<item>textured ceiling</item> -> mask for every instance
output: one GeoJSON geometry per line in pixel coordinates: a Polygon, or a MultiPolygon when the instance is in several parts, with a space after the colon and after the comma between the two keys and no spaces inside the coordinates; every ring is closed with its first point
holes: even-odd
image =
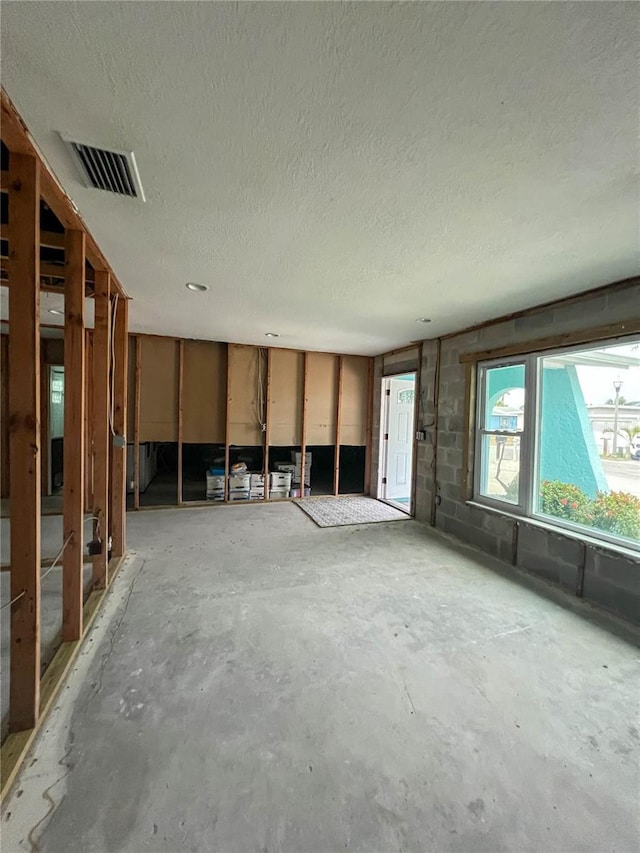
{"type": "Polygon", "coordinates": [[[43,153],[75,202],[130,295],[132,330],[265,344],[265,331],[279,332],[279,345],[372,354],[637,273],[638,265],[638,6],[628,3],[386,3],[6,2],[2,3],[2,83],[25,119],[43,153]],[[57,132],[97,145],[135,151],[148,202],[144,204],[83,187],[57,132]],[[210,285],[205,295],[186,292],[186,280],[210,285]],[[422,315],[434,320],[428,328],[415,323],[422,315]]]}

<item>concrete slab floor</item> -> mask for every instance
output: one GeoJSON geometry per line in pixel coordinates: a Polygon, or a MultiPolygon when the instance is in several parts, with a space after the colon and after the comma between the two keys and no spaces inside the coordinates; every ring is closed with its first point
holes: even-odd
{"type": "Polygon", "coordinates": [[[545,597],[489,569],[485,557],[460,548],[413,521],[320,530],[294,504],[157,511],[128,515],[130,555],[63,693],[6,805],[2,823],[4,849],[68,853],[288,851],[295,853],[339,851],[636,851],[640,844],[638,813],[640,735],[638,717],[640,654],[631,631],[625,638],[580,615],[591,609],[561,597],[545,597]]]}

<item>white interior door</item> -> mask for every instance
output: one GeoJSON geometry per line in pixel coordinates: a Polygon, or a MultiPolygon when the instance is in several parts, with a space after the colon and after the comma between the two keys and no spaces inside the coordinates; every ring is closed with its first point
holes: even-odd
{"type": "Polygon", "coordinates": [[[410,499],[412,488],[412,464],[414,436],[415,376],[389,377],[385,381],[386,417],[384,467],[382,493],[385,499],[398,503],[410,511],[410,499]]]}

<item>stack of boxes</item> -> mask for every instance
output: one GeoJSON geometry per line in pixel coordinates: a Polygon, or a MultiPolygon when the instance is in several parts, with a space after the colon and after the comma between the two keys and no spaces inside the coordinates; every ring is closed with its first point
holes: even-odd
{"type": "Polygon", "coordinates": [[[250,473],[250,500],[263,499],[264,497],[264,475],[261,473],[250,473]]]}
{"type": "Polygon", "coordinates": [[[247,473],[241,474],[229,474],[229,501],[240,500],[249,500],[250,492],[251,475],[247,473]]]}
{"type": "MultiPolygon", "coordinates": [[[[291,452],[292,462],[275,464],[276,471],[269,473],[269,496],[272,500],[299,496],[301,492],[301,452],[291,452]]],[[[228,497],[229,501],[263,499],[265,495],[265,481],[263,473],[246,473],[231,473],[228,478],[228,497]]],[[[206,473],[206,500],[225,501],[225,478],[223,469],[213,468],[206,473]]],[[[312,455],[309,451],[305,456],[305,469],[304,474],[305,494],[310,494],[310,475],[312,455]]]]}
{"type": "Polygon", "coordinates": [[[206,473],[206,499],[216,501],[224,501],[225,495],[225,480],[224,469],[220,474],[220,469],[212,469],[206,473]]]}
{"type": "MultiPolygon", "coordinates": [[[[288,463],[278,463],[276,467],[278,471],[290,473],[292,478],[292,497],[299,497],[302,493],[301,489],[302,475],[301,465],[302,463],[302,453],[292,450],[291,455],[292,462],[288,463]]],[[[310,494],[310,475],[312,460],[312,454],[309,450],[305,455],[304,484],[304,494],[310,494]]]]}
{"type": "Polygon", "coordinates": [[[292,480],[292,474],[289,472],[278,471],[270,473],[270,487],[269,496],[273,499],[277,499],[288,498],[290,493],[292,480]]]}

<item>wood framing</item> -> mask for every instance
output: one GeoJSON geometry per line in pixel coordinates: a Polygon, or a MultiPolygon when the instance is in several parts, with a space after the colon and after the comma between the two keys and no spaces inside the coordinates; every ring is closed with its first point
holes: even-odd
{"type": "Polygon", "coordinates": [[[334,465],[334,477],[333,486],[334,496],[338,496],[339,492],[340,463],[341,425],[342,396],[344,356],[340,355],[338,359],[338,366],[336,380],[336,403],[335,426],[335,442],[334,465]]]}
{"type": "Polygon", "coordinates": [[[40,282],[38,237],[40,229],[40,165],[34,156],[12,152],[9,198],[10,272],[18,286],[9,289],[9,309],[11,320],[9,328],[9,407],[11,568],[10,679],[9,728],[13,732],[36,727],[39,711],[40,689],[40,546],[41,542],[40,397],[40,282]]]}
{"type": "Polygon", "coordinates": [[[113,322],[114,336],[112,348],[114,359],[112,366],[113,398],[113,439],[110,450],[112,455],[111,469],[112,473],[111,502],[112,555],[117,558],[126,552],[126,497],[127,489],[126,478],[127,456],[126,435],[127,431],[128,359],[129,352],[128,339],[128,300],[117,296],[114,303],[115,318],[113,322]]]}
{"type": "Polygon", "coordinates": [[[367,388],[367,396],[368,402],[367,409],[366,432],[365,471],[364,488],[365,494],[371,495],[371,474],[373,445],[373,419],[374,389],[374,359],[370,359],[368,367],[367,388]]]}
{"type": "Polygon", "coordinates": [[[307,409],[308,379],[308,352],[305,351],[304,356],[303,381],[302,386],[302,404],[301,427],[301,447],[300,470],[300,477],[301,481],[300,488],[300,497],[304,497],[305,493],[305,485],[304,481],[305,477],[306,453],[307,425],[307,409]]]}
{"type": "MultiPolygon", "coordinates": [[[[104,270],[110,273],[113,283],[113,290],[123,297],[127,295],[121,285],[78,212],[75,205],[63,189],[40,155],[30,136],[25,124],[4,89],[2,87],[0,103],[1,115],[0,136],[10,152],[12,160],[16,153],[33,157],[38,162],[40,170],[40,179],[39,194],[47,203],[65,229],[81,230],[86,234],[86,254],[94,270],[104,270]]],[[[38,227],[35,246],[39,246],[40,228],[38,227]]],[[[11,182],[13,169],[11,168],[9,182],[11,182]]]]}
{"type": "Polygon", "coordinates": [[[230,462],[230,405],[231,393],[230,389],[232,352],[231,351],[231,344],[227,344],[227,359],[226,382],[226,398],[225,421],[225,470],[224,501],[226,504],[229,500],[229,484],[230,462]]]}
{"type": "Polygon", "coordinates": [[[267,352],[266,390],[265,393],[265,409],[264,454],[263,467],[264,489],[263,499],[268,501],[269,495],[269,449],[271,437],[271,392],[272,370],[272,349],[268,347],[267,352]]]}
{"type": "Polygon", "coordinates": [[[111,441],[110,416],[109,410],[110,404],[110,275],[106,270],[96,270],[94,339],[93,352],[93,405],[94,435],[93,452],[94,460],[94,496],[93,515],[98,520],[94,522],[94,538],[102,541],[101,553],[94,555],[92,580],[94,589],[104,589],[108,582],[109,518],[109,453],[111,441]]]}
{"type": "Polygon", "coordinates": [[[622,322],[612,323],[594,328],[577,331],[566,332],[548,336],[538,339],[492,348],[480,351],[462,353],[459,358],[459,363],[469,363],[517,355],[524,355],[534,352],[561,348],[567,346],[593,343],[605,340],[635,335],[640,332],[640,316],[622,322]]]}
{"type": "MultiPolygon", "coordinates": [[[[0,753],[0,802],[4,801],[34,740],[63,684],[64,680],[80,650],[82,641],[91,627],[104,601],[107,590],[91,592],[83,608],[83,637],[79,640],[62,643],[42,677],[41,685],[38,717],[33,726],[9,735],[3,744],[0,753]]],[[[119,571],[124,558],[118,558],[111,561],[109,574],[111,583],[119,571]]]]}
{"type": "Polygon", "coordinates": [[[417,469],[419,445],[417,439],[417,434],[420,412],[420,404],[422,396],[422,388],[421,384],[422,376],[423,348],[423,343],[420,343],[418,359],[418,364],[415,379],[414,410],[413,436],[412,443],[412,463],[411,486],[411,514],[414,518],[416,514],[416,499],[417,469]]]}
{"type": "Polygon", "coordinates": [[[49,417],[49,365],[47,357],[47,345],[49,341],[45,338],[41,338],[40,345],[40,419],[41,441],[41,496],[49,496],[51,492],[49,460],[50,452],[49,417]]]}
{"type": "Polygon", "coordinates": [[[8,335],[3,332],[0,338],[0,423],[0,497],[5,498],[9,496],[9,472],[10,464],[8,418],[9,405],[8,400],[8,335]]]}
{"type": "Polygon", "coordinates": [[[133,452],[134,456],[133,461],[134,487],[134,509],[138,510],[140,506],[140,426],[140,393],[142,362],[142,353],[140,336],[136,336],[135,341],[135,372],[134,395],[134,447],[133,452]]]}
{"type": "Polygon", "coordinates": [[[84,413],[85,423],[85,492],[84,496],[85,512],[91,512],[93,508],[93,398],[92,390],[93,372],[93,330],[85,330],[85,409],[84,413]]]}
{"type": "Polygon", "coordinates": [[[85,254],[85,237],[82,231],[67,230],[65,252],[66,260],[64,358],[65,383],[64,404],[64,433],[63,542],[70,538],[63,554],[62,619],[62,637],[65,642],[79,639],[82,633],[83,578],[84,454],[85,423],[84,418],[85,374],[84,278],[85,254]]]}
{"type": "Polygon", "coordinates": [[[179,506],[183,501],[183,450],[182,446],[183,440],[183,395],[184,373],[184,340],[180,340],[178,344],[178,378],[177,401],[177,465],[178,469],[177,478],[177,502],[179,506]]]}

